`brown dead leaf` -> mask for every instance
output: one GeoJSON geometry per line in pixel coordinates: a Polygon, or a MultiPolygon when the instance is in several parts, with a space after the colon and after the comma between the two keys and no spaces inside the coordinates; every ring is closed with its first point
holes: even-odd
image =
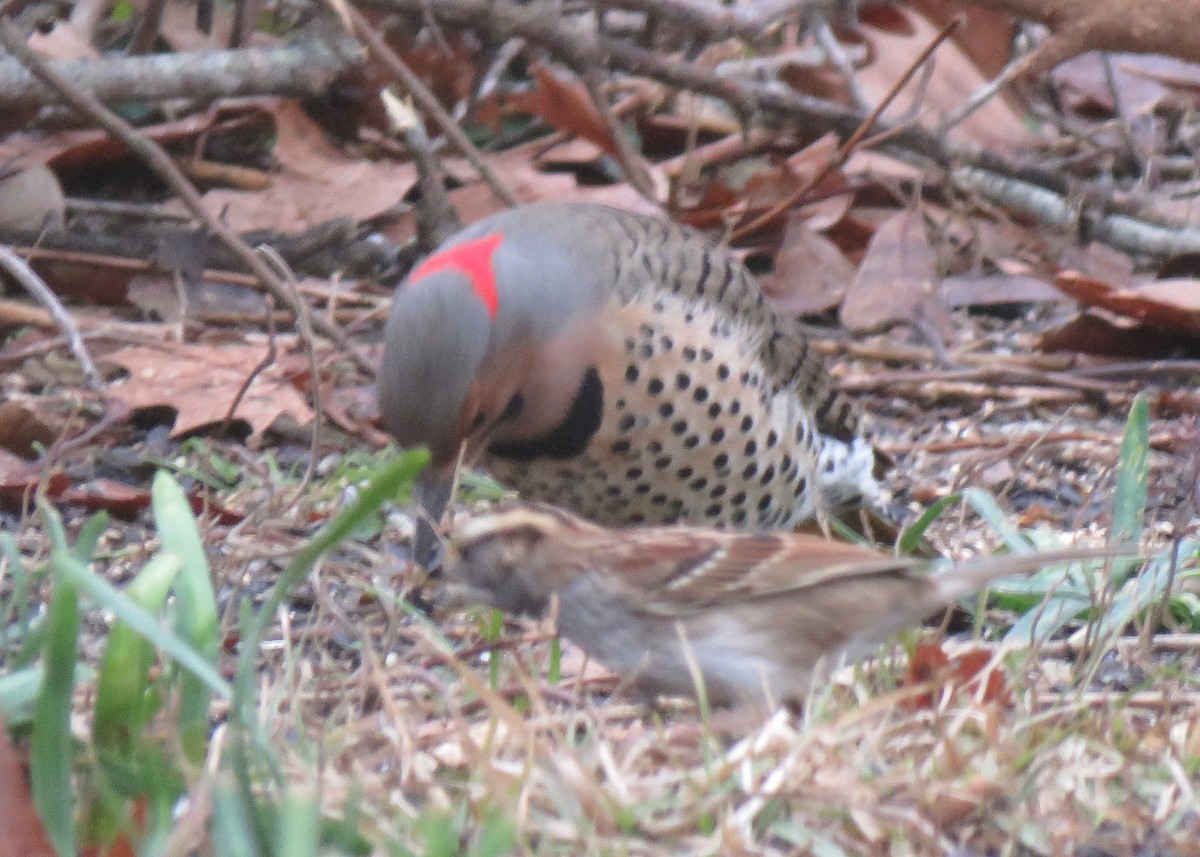
{"type": "Polygon", "coordinates": [[[0,814],[0,857],[55,857],[55,851],[50,843],[39,815],[33,803],[25,772],[25,766],[11,743],[4,720],[0,717],[0,795],[4,795],[4,806],[0,814]]]}
{"type": "Polygon", "coordinates": [[[1149,336],[1145,326],[1129,318],[1112,315],[1102,310],[1093,310],[1081,314],[1059,326],[1043,333],[1038,339],[1037,348],[1047,352],[1077,352],[1113,358],[1138,358],[1142,359],[1163,358],[1196,350],[1196,341],[1194,337],[1158,331],[1149,336]]]}
{"type": "MultiPolygon", "coordinates": [[[[984,672],[993,659],[992,652],[985,649],[975,649],[958,654],[952,658],[946,655],[941,645],[929,642],[924,642],[917,645],[909,664],[907,675],[903,684],[909,686],[938,681],[950,684],[955,692],[964,691],[973,696],[980,692],[980,679],[984,681],[981,697],[983,702],[997,702],[1003,705],[1012,704],[1012,691],[1002,672],[994,669],[984,672]]],[[[925,693],[905,700],[904,705],[910,709],[930,708],[936,702],[934,693],[925,693]]]]}
{"type": "Polygon", "coordinates": [[[323,131],[303,110],[296,101],[278,101],[269,108],[276,126],[275,156],[282,167],[271,187],[264,191],[213,190],[204,195],[205,206],[235,230],[269,229],[279,231],[300,231],[333,218],[347,216],[357,221],[373,216],[398,203],[416,182],[416,171],[413,164],[371,160],[345,154],[328,142],[323,131]]]}
{"type": "Polygon", "coordinates": [[[759,277],[763,290],[772,303],[785,311],[801,315],[819,314],[839,305],[845,296],[848,285],[854,277],[854,268],[834,243],[811,228],[802,213],[792,212],[787,219],[781,246],[775,258],[775,267],[772,274],[759,277]]]}
{"type": "Polygon", "coordinates": [[[1151,327],[1195,336],[1200,335],[1200,279],[1182,279],[1158,280],[1125,288],[1114,288],[1107,283],[1068,270],[1055,277],[1055,286],[1085,306],[1098,307],[1139,321],[1151,327]]]}
{"type": "Polygon", "coordinates": [[[1136,128],[1137,121],[1145,117],[1169,96],[1190,95],[1185,101],[1194,103],[1200,92],[1200,64],[1186,62],[1172,57],[1119,53],[1103,54],[1093,51],[1068,60],[1055,69],[1053,77],[1058,86],[1060,100],[1069,108],[1081,113],[1118,114],[1127,123],[1136,128]],[[1104,64],[1106,58],[1111,69],[1114,86],[1110,86],[1104,64]],[[1113,90],[1119,98],[1119,103],[1114,103],[1113,90]]]}
{"type": "Polygon", "coordinates": [[[42,463],[28,461],[0,448],[0,504],[10,508],[18,508],[24,503],[32,499],[33,493],[45,477],[47,492],[51,497],[57,497],[69,484],[69,476],[57,470],[46,478],[42,463]]]}
{"type": "MultiPolygon", "coordinates": [[[[245,381],[267,355],[267,345],[217,344],[164,344],[156,346],[135,346],[110,353],[105,360],[128,369],[130,378],[110,386],[109,395],[133,409],[172,407],[177,413],[171,436],[176,437],[222,422],[245,381]]],[[[286,414],[303,426],[311,420],[313,412],[277,361],[259,372],[238,405],[234,418],[248,423],[257,437],[278,418],[286,414]]]]}
{"type": "Polygon", "coordinates": [[[976,66],[984,77],[992,78],[999,74],[1008,62],[1011,43],[1017,32],[1016,20],[1010,15],[1000,12],[975,6],[961,0],[909,0],[905,5],[916,10],[938,28],[943,28],[958,16],[964,17],[964,23],[951,37],[976,66]]]}
{"type": "Polygon", "coordinates": [[[1017,17],[1043,22],[1053,33],[1029,56],[1024,70],[1027,74],[1036,75],[1088,50],[1121,51],[1150,54],[1165,54],[1187,60],[1200,61],[1200,43],[1194,37],[1195,22],[1200,19],[1200,0],[1140,0],[1134,7],[1126,0],[969,0],[975,5],[1004,11],[1017,17]]]}
{"type": "Polygon", "coordinates": [[[151,498],[147,489],[129,485],[112,479],[97,478],[78,486],[74,486],[65,490],[60,497],[60,502],[93,511],[103,510],[119,518],[132,519],[150,506],[151,498]]]}
{"type": "MultiPolygon", "coordinates": [[[[662,214],[628,184],[624,182],[607,185],[580,185],[575,176],[569,173],[540,171],[533,157],[545,146],[541,140],[531,142],[485,157],[522,203],[557,200],[601,203],[650,214],[662,214]]],[[[449,198],[465,225],[507,208],[485,183],[477,181],[449,192],[449,198]]],[[[410,211],[399,215],[379,231],[392,241],[403,241],[415,234],[414,214],[410,211]]]]}
{"type": "Polygon", "coordinates": [[[54,424],[37,411],[35,402],[10,401],[0,402],[0,447],[25,458],[33,458],[37,456],[37,445],[48,448],[60,434],[63,426],[54,424]]]}
{"type": "MultiPolygon", "coordinates": [[[[902,10],[911,17],[912,35],[897,34],[872,28],[862,28],[873,47],[874,61],[859,72],[859,81],[872,103],[881,102],[918,56],[937,36],[939,30],[923,17],[908,10],[902,10]]],[[[963,103],[989,80],[956,43],[948,42],[941,45],[934,55],[934,64],[919,107],[919,116],[934,123],[963,103]]],[[[951,137],[975,142],[1005,151],[1012,151],[1034,143],[1035,139],[1022,123],[1020,115],[1002,99],[992,99],[952,130],[951,137]]],[[[885,115],[894,118],[909,111],[923,76],[918,73],[901,92],[885,115]]]]}
{"type": "Polygon", "coordinates": [[[538,117],[555,129],[588,141],[599,147],[606,153],[613,156],[617,155],[617,148],[603,120],[583,83],[561,71],[539,63],[529,68],[537,86],[527,92],[513,93],[509,98],[510,106],[538,117]]]}
{"type": "Polygon", "coordinates": [[[1080,273],[1092,279],[1104,281],[1112,288],[1122,288],[1133,285],[1134,263],[1127,255],[1104,244],[1093,242],[1082,247],[1076,246],[1067,247],[1058,258],[1058,267],[1080,273]]]}
{"type": "Polygon", "coordinates": [[[842,305],[841,320],[848,329],[859,332],[874,331],[898,322],[914,323],[919,321],[929,324],[942,335],[949,334],[950,321],[938,294],[936,256],[928,241],[921,212],[909,210],[896,213],[879,225],[869,243],[864,258],[842,305]]]}
{"type": "Polygon", "coordinates": [[[941,295],[943,304],[950,308],[992,306],[1063,301],[1065,297],[1045,280],[1025,275],[1005,275],[962,274],[944,277],[941,284],[941,295]]]}
{"type": "Polygon", "coordinates": [[[55,174],[44,165],[36,164],[11,174],[4,174],[0,179],[0,229],[37,231],[44,228],[62,229],[65,215],[65,195],[55,174]]]}

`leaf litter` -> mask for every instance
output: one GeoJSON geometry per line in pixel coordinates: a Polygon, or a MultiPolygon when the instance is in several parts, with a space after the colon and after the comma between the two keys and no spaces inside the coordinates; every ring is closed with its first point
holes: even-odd
{"type": "MultiPolygon", "coordinates": [[[[1080,679],[1081,647],[1059,638],[1029,651],[1002,652],[992,638],[974,641],[961,613],[946,617],[951,639],[932,629],[906,637],[872,662],[817,684],[797,716],[783,711],[741,723],[718,723],[677,702],[653,713],[614,694],[616,680],[565,644],[560,656],[545,623],[495,620],[484,612],[448,617],[434,627],[411,612],[420,582],[406,555],[413,520],[400,511],[325,559],[265,642],[259,667],[270,732],[296,782],[308,779],[319,746],[321,799],[331,813],[357,814],[370,837],[415,845],[413,819],[459,812],[468,843],[497,812],[513,824],[519,851],[542,853],[990,853],[1191,854],[1200,838],[1196,772],[1200,751],[1200,630],[1173,616],[1146,646],[1130,636],[1107,646],[1095,675],[1080,679]]],[[[816,316],[814,340],[868,416],[881,448],[895,460],[889,481],[897,517],[910,522],[932,503],[968,486],[984,487],[1021,524],[1099,540],[1107,530],[1125,416],[1139,390],[1150,387],[1148,526],[1153,545],[1194,532],[1200,452],[1192,381],[1196,346],[1189,280],[1131,283],[1093,266],[1076,275],[1038,225],[936,192],[926,177],[884,155],[862,150],[834,174],[841,198],[800,204],[745,239],[746,258],[774,260],[773,298],[816,316]],[[1057,329],[1098,315],[1144,345],[1162,375],[1102,349],[1039,350],[1057,329]],[[802,231],[824,272],[804,294],[791,237],[802,231]],[[946,278],[968,278],[977,296],[945,300],[946,278]]],[[[261,595],[287,554],[343,501],[365,453],[381,444],[360,399],[368,380],[323,354],[317,381],[293,351],[271,361],[258,333],[237,328],[225,338],[170,342],[152,319],[138,342],[126,327],[102,360],[123,370],[105,393],[126,408],[106,433],[55,456],[59,490],[104,482],[144,490],[155,466],[174,467],[194,487],[224,615],[221,639],[233,642],[238,597],[261,595]],[[310,450],[314,386],[330,392],[326,412],[339,415],[310,450]],[[217,434],[235,402],[253,445],[217,434]],[[313,455],[318,483],[300,496],[287,489],[313,455]]],[[[272,190],[209,190],[206,202],[232,224],[293,232],[331,217],[380,218],[380,233],[399,246],[414,233],[411,210],[389,212],[416,181],[408,161],[370,160],[332,145],[295,102],[268,105],[278,132],[272,190]]],[[[580,178],[613,175],[612,146],[583,95],[552,67],[534,66],[533,94],[511,100],[560,136],[583,133],[593,145],[571,172],[546,172],[546,142],[521,142],[487,157],[523,200],[587,197],[636,208],[648,205],[625,183],[580,178]]],[[[796,188],[795,152],[764,148],[688,174],[686,137],[670,137],[671,128],[700,128],[681,100],[678,113],[668,99],[635,120],[647,140],[675,140],[666,156],[681,158],[677,216],[721,232],[764,214],[796,188]]],[[[53,355],[52,335],[8,341],[0,351],[5,402],[32,395],[103,421],[53,355]]],[[[862,81],[878,100],[935,30],[925,17],[901,8],[897,31],[866,31],[882,61],[864,66],[862,81]]],[[[922,108],[934,114],[950,109],[996,70],[964,44],[938,64],[922,108]]],[[[36,485],[30,436],[14,432],[4,444],[19,478],[4,486],[5,518],[29,557],[42,550],[36,529],[22,518],[22,496],[36,485]]],[[[950,555],[995,547],[999,536],[965,505],[937,519],[927,534],[950,555]]],[[[957,132],[1002,149],[1031,144],[1019,109],[998,99],[957,132]]],[[[151,535],[114,490],[112,522],[103,540],[117,554],[107,571],[118,579],[151,535]]],[[[463,168],[449,196],[467,222],[499,209],[490,192],[463,168]]],[[[347,327],[377,331],[387,287],[370,282],[347,327]]],[[[443,89],[462,97],[473,52],[457,41],[443,89]]],[[[747,143],[726,117],[703,127],[704,142],[734,149],[747,143]]],[[[1094,80],[1076,110],[1129,110],[1129,103],[1105,104],[1094,80]]],[[[1057,140],[1084,161],[1101,136],[1057,140]]],[[[1185,78],[1153,78],[1177,97],[1194,97],[1185,78]]],[[[78,497],[63,502],[74,527],[91,507],[78,497]]],[[[31,443],[53,448],[48,419],[31,443]]],[[[104,623],[96,622],[84,652],[95,652],[104,623]]],[[[1195,595],[1195,574],[1179,583],[1195,595]]]]}

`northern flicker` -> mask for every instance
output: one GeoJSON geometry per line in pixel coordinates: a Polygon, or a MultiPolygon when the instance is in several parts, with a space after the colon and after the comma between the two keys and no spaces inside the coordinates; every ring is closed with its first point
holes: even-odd
{"type": "Polygon", "coordinates": [[[793,319],[772,309],[744,265],[696,231],[664,220],[594,204],[540,203],[495,214],[460,231],[414,269],[396,291],[378,381],[381,421],[403,446],[428,444],[434,461],[417,493],[434,519],[441,516],[460,452],[525,497],[554,504],[606,525],[681,523],[750,529],[785,529],[823,509],[834,510],[876,498],[875,451],[858,432],[856,417],[793,319]]]}

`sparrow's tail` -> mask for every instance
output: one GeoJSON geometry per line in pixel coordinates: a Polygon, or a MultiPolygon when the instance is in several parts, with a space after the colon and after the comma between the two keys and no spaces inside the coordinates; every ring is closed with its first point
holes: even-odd
{"type": "Polygon", "coordinates": [[[980,557],[953,564],[948,570],[934,573],[931,579],[937,584],[937,594],[946,604],[985,587],[996,579],[1010,575],[1029,574],[1053,565],[1089,560],[1110,560],[1121,557],[1135,557],[1139,555],[1135,547],[1093,547],[1068,548],[1019,554],[1008,554],[980,557]]]}

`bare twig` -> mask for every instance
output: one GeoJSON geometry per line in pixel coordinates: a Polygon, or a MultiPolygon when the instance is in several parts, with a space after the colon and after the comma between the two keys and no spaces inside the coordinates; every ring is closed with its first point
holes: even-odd
{"type": "MultiPolygon", "coordinates": [[[[854,133],[866,119],[862,111],[803,94],[791,88],[720,74],[698,63],[684,61],[622,41],[603,38],[585,15],[566,17],[558,3],[535,2],[519,5],[508,0],[373,0],[386,7],[412,15],[424,15],[431,11],[443,23],[479,31],[498,41],[518,36],[549,51],[580,74],[597,65],[653,78],[663,83],[721,99],[742,117],[763,116],[776,123],[803,128],[807,134],[833,132],[845,137],[854,133]]],[[[1033,193],[1046,193],[1061,202],[1062,177],[1039,175],[1033,185],[1031,172],[973,144],[948,145],[943,136],[914,124],[876,123],[874,142],[894,156],[925,169],[935,165],[948,171],[965,164],[953,174],[956,182],[985,196],[1011,184],[1024,184],[1033,193]]],[[[1099,229],[1089,235],[1121,249],[1158,256],[1194,250],[1200,246],[1200,235],[1194,230],[1159,224],[1139,213],[1143,210],[1135,201],[1122,207],[1106,189],[1082,184],[1079,191],[1099,229]]]]}
{"type": "Polygon", "coordinates": [[[869,98],[859,83],[852,63],[847,53],[827,22],[822,19],[816,27],[816,37],[830,62],[838,69],[849,92],[851,99],[860,110],[869,111],[871,107],[869,98]]]}
{"type": "Polygon", "coordinates": [[[420,197],[414,205],[417,228],[417,244],[420,252],[431,252],[452,234],[462,228],[462,223],[449,198],[446,188],[444,171],[424,127],[423,121],[408,104],[401,101],[388,90],[381,94],[385,108],[392,123],[403,135],[409,155],[417,167],[420,197]]]}
{"type": "Polygon", "coordinates": [[[927,62],[935,50],[961,26],[962,18],[956,17],[940,31],[913,60],[903,75],[896,80],[887,94],[839,148],[835,154],[813,177],[766,212],[732,232],[735,238],[758,230],[792,207],[831,173],[845,163],[870,130],[878,123],[882,114],[912,78],[927,62]]]}
{"type": "MultiPolygon", "coordinates": [[[[281,279],[294,294],[294,304],[301,309],[296,318],[297,332],[308,362],[312,385],[313,417],[308,461],[303,476],[296,486],[288,507],[295,508],[310,484],[315,474],[323,420],[323,411],[320,374],[316,358],[315,339],[308,307],[299,294],[295,276],[278,252],[268,246],[258,249],[278,273],[281,279]]],[[[272,330],[271,343],[274,350],[274,338],[272,330]]]]}
{"type": "Polygon", "coordinates": [[[23,259],[6,246],[0,245],[0,265],[46,308],[62,331],[69,347],[80,366],[91,389],[99,391],[104,387],[103,381],[83,342],[78,326],[52,291],[23,259]]]}
{"type": "Polygon", "coordinates": [[[615,156],[630,183],[639,194],[655,205],[661,204],[662,196],[657,192],[650,167],[645,162],[640,153],[636,151],[626,135],[625,130],[614,114],[602,87],[602,82],[595,66],[583,71],[582,80],[604,125],[613,143],[615,156]]]}
{"type": "Polygon", "coordinates": [[[412,97],[421,110],[430,116],[451,143],[473,166],[499,199],[509,206],[517,206],[520,201],[498,176],[455,121],[441,105],[433,94],[399,56],[388,46],[357,9],[347,5],[345,10],[353,27],[354,33],[367,47],[371,55],[385,66],[412,97]]]}

